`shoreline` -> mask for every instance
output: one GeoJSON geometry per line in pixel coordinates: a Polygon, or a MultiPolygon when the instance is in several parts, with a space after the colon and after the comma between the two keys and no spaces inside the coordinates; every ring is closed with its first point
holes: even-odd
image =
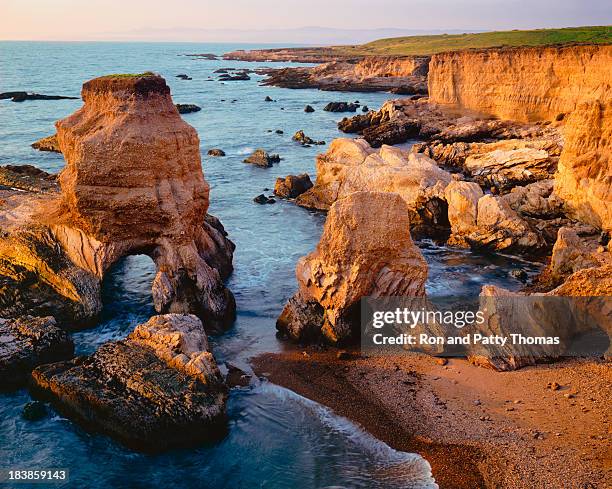
{"type": "Polygon", "coordinates": [[[573,360],[502,373],[474,366],[462,359],[449,359],[448,364],[426,355],[367,358],[352,353],[350,360],[339,360],[334,351],[319,351],[314,347],[274,354],[266,353],[252,359],[252,366],[257,375],[325,405],[362,426],[369,432],[395,449],[421,454],[430,464],[436,481],[442,489],[483,488],[502,487],[516,489],[540,487],[603,487],[611,482],[606,476],[604,462],[610,447],[605,438],[607,422],[606,401],[611,396],[612,374],[611,363],[573,360]],[[547,382],[557,382],[561,387],[556,391],[547,388],[547,382]],[[550,409],[555,409],[554,419],[550,419],[550,409]]]}

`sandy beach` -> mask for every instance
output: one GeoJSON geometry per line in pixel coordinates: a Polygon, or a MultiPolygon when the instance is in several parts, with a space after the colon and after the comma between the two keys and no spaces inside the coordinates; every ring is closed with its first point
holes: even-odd
{"type": "Polygon", "coordinates": [[[451,359],[444,365],[442,360],[422,355],[395,357],[364,358],[353,352],[347,360],[338,360],[336,351],[318,351],[314,348],[259,356],[252,361],[256,374],[328,406],[337,413],[358,423],[395,449],[418,452],[431,463],[434,476],[441,488],[561,488],[610,487],[609,399],[612,393],[612,371],[610,363],[574,360],[501,373],[476,367],[461,359],[451,359]]]}

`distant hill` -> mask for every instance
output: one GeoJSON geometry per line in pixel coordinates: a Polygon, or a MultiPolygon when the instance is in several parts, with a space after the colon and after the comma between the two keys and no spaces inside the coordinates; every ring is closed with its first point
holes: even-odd
{"type": "Polygon", "coordinates": [[[425,55],[448,51],[475,48],[485,48],[503,46],[536,46],[567,43],[612,43],[612,26],[587,26],[567,28],[526,30],[499,31],[465,34],[422,35],[381,39],[366,44],[351,46],[337,46],[330,48],[339,55],[425,55]]]}

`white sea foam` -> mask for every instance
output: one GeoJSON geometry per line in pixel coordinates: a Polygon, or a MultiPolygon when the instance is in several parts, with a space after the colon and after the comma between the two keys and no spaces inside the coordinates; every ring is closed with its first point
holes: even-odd
{"type": "Polygon", "coordinates": [[[293,391],[269,382],[264,381],[255,387],[256,391],[266,394],[273,395],[284,401],[292,401],[301,405],[312,413],[328,428],[344,436],[366,453],[372,455],[381,468],[392,466],[401,467],[401,472],[394,471],[395,474],[402,474],[406,479],[406,488],[435,489],[439,487],[435,482],[433,478],[430,464],[423,458],[417,454],[399,451],[392,448],[366,431],[362,427],[348,419],[335,413],[330,409],[293,391]]]}

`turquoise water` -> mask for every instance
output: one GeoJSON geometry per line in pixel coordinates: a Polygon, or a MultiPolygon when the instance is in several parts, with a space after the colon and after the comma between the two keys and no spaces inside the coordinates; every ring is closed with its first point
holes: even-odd
{"type": "MultiPolygon", "coordinates": [[[[175,103],[196,103],[204,110],[183,116],[200,134],[204,173],[211,186],[211,213],[221,219],[236,245],[235,270],[228,284],[237,299],[238,317],[233,329],[211,340],[218,362],[229,361],[247,370],[249,358],[261,352],[279,351],[286,346],[275,338],[275,319],[296,288],[294,270],[297,259],[315,248],[325,217],[282,201],[264,206],[253,203],[251,198],[274,186],[275,177],[307,171],[314,177],[314,157],[326,147],[303,148],[290,140],[300,128],[313,139],[329,141],[340,136],[335,123],[343,116],[320,110],[329,101],[357,101],[377,109],[390,95],[290,90],[258,86],[259,76],[253,74],[251,81],[219,83],[212,71],[222,67],[256,67],[266,64],[196,60],[180,54],[199,52],[219,53],[262,46],[170,43],[20,43],[0,43],[0,92],[18,90],[77,96],[84,80],[110,73],[155,71],[167,78],[175,103]],[[282,162],[265,170],[241,163],[244,156],[259,147],[282,155],[282,162]],[[214,146],[227,152],[226,158],[206,158],[206,151],[214,146]],[[174,77],[182,72],[194,78],[189,82],[174,77]],[[317,110],[309,115],[302,111],[307,103],[317,110]],[[267,94],[277,102],[264,102],[267,94]]],[[[0,395],[0,468],[69,468],[71,481],[66,487],[289,488],[359,487],[368,488],[432,488],[428,465],[421,457],[392,450],[354,425],[318,405],[284,389],[262,382],[252,387],[232,390],[228,406],[230,427],[227,437],[214,445],[151,456],[132,452],[104,436],[91,434],[51,411],[46,419],[34,423],[21,420],[20,411],[30,398],[26,390],[0,395]]],[[[149,290],[155,272],[150,258],[134,255],[116,265],[104,282],[104,314],[96,327],[73,335],[79,353],[91,353],[103,342],[124,337],[134,326],[154,313],[149,290]]],[[[9,102],[0,100],[0,164],[30,163],[49,171],[59,171],[64,164],[61,155],[34,151],[29,144],[54,132],[53,122],[71,113],[82,104],[79,100],[9,102]]],[[[521,285],[506,275],[510,266],[527,266],[501,257],[495,259],[420,242],[430,266],[429,293],[436,295],[477,293],[485,282],[516,288],[521,285]]]]}

